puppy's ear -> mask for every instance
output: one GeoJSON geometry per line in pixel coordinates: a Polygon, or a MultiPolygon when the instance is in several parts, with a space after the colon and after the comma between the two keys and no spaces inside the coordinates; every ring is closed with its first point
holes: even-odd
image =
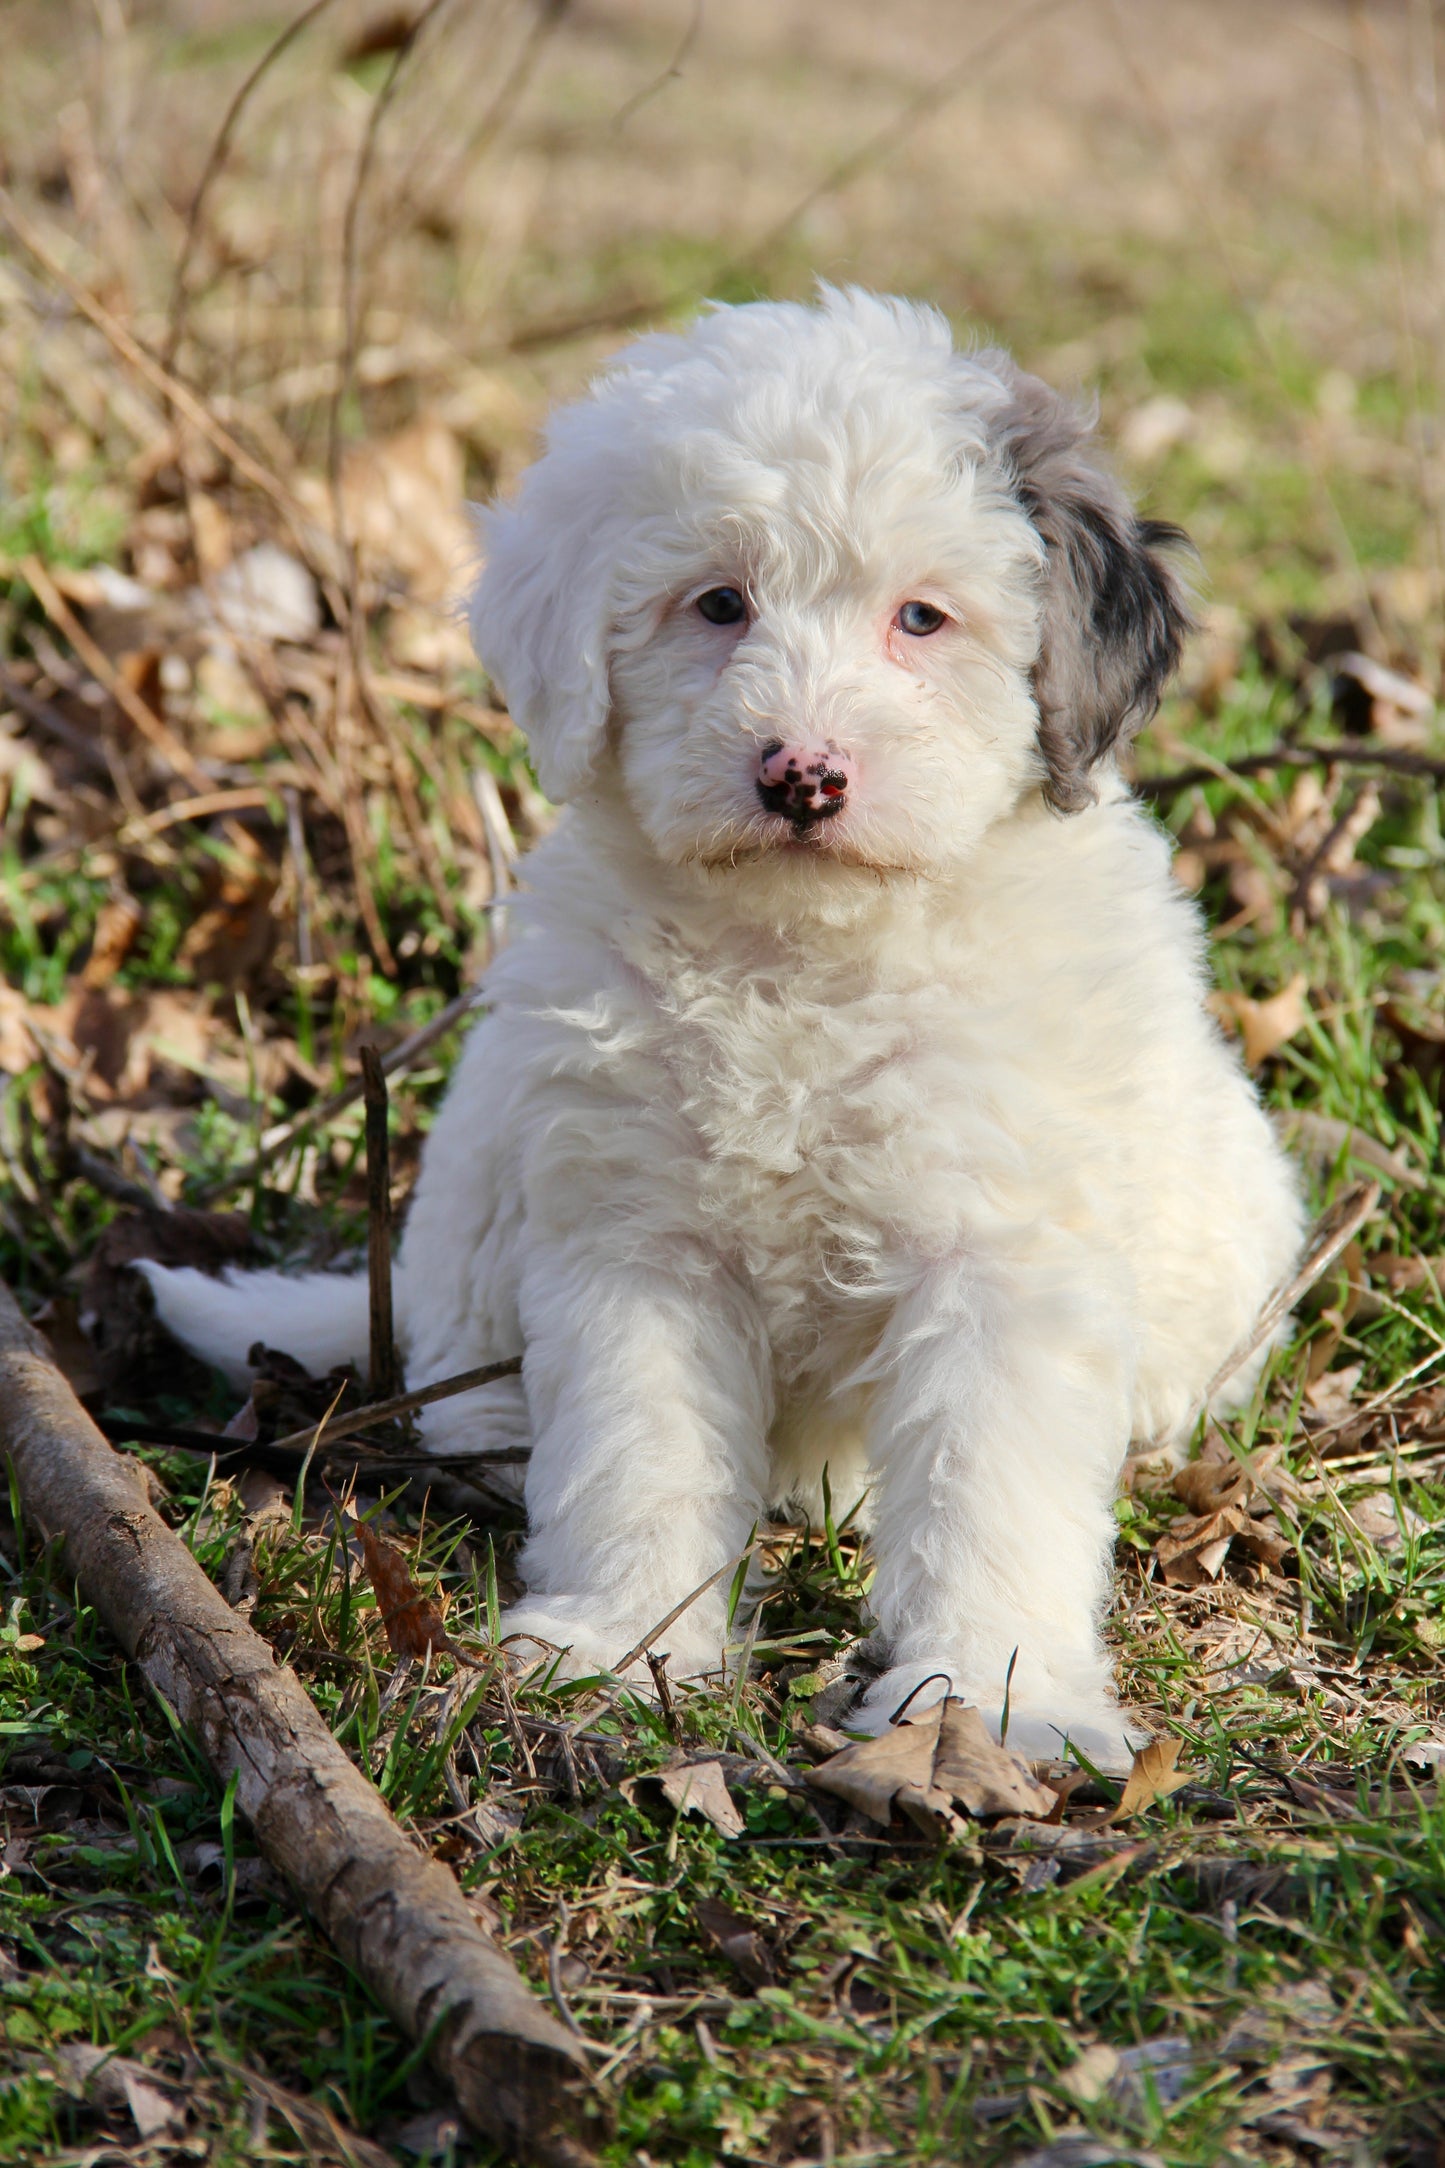
{"type": "Polygon", "coordinates": [[[1047,548],[1040,649],[1033,675],[1040,720],[1039,745],[1047,773],[1044,796],[1060,812],[1078,811],[1095,797],[1090,771],[1153,716],[1192,622],[1171,555],[1190,546],[1178,527],[1137,518],[1121,486],[1089,453],[1092,419],[1043,383],[1007,362],[1001,371],[1010,395],[999,426],[1017,494],[1047,548]]]}
{"type": "Polygon", "coordinates": [[[513,718],[528,737],[531,756],[543,793],[554,802],[563,802],[583,787],[605,733],[610,707],[608,662],[613,555],[607,548],[605,516],[593,516],[587,469],[554,448],[526,473],[514,502],[481,511],[479,518],[486,561],[471,604],[471,631],[478,658],[506,698],[513,718]]]}

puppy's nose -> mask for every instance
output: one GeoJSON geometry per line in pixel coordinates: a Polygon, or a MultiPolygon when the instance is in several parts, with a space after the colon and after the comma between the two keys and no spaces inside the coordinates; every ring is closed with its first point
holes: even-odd
{"type": "Polygon", "coordinates": [[[761,750],[756,788],[765,811],[783,817],[801,829],[837,815],[844,808],[854,771],[848,755],[834,742],[789,745],[776,740],[761,750]]]}

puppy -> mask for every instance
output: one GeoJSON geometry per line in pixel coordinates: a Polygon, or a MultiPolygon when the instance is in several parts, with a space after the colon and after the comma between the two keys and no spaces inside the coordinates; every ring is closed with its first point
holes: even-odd
{"type": "MultiPolygon", "coordinates": [[[[640,340],[554,423],[514,502],[487,515],[474,640],[528,738],[541,787],[568,811],[528,862],[528,893],[426,1150],[397,1271],[399,1332],[413,1386],[523,1349],[523,1376],[426,1411],[422,1432],[438,1454],[528,1443],[526,1595],[504,1626],[581,1674],[613,1666],[674,1606],[738,1555],[766,1512],[864,1498],[876,1571],[870,1602],[887,1660],[857,1719],[879,1729],[910,1693],[960,1695],[997,1721],[1012,1660],[1010,1743],[1046,1755],[1067,1739],[1116,1766],[1130,1745],[1099,1631],[1109,1589],[1115,1483],[1130,1440],[1183,1444],[1199,1396],[1297,1255],[1302,1220],[1295,1182],[1240,1065],[1205,1011],[1205,937],[1160,833],[1117,775],[1118,749],[1155,707],[1187,629],[1174,530],[1139,519],[1090,449],[1088,421],[1000,352],[956,353],[940,315],[900,301],[825,290],[819,304],[716,308],[689,333],[640,340]]],[[[214,1279],[148,1267],[162,1316],[184,1341],[233,1368],[258,1336],[320,1368],[365,1352],[365,1283],[336,1277],[214,1279]]],[[[716,1671],[726,1628],[726,1571],[667,1631],[676,1675],[716,1671]]]]}

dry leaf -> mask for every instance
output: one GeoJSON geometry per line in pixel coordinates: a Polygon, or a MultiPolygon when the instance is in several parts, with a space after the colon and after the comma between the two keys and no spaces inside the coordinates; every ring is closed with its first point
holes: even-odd
{"type": "Polygon", "coordinates": [[[107,1383],[107,1373],[93,1341],[82,1327],[76,1302],[68,1295],[55,1295],[36,1311],[32,1321],[43,1333],[58,1367],[79,1400],[99,1391],[107,1383]]]}
{"type": "Polygon", "coordinates": [[[771,1985],[776,1979],[777,1968],[771,1947],[755,1927],[717,1900],[706,1899],[695,1908],[695,1917],[704,1935],[737,1970],[744,1980],[754,1987],[771,1985]]]}
{"type": "Polygon", "coordinates": [[[88,2044],[70,2043],[56,2050],[54,2058],[64,2083],[89,2095],[106,2109],[127,2108],[143,2141],[183,2128],[186,2113],[159,2087],[152,2074],[140,2063],[88,2044]]]}
{"type": "MultiPolygon", "coordinates": [[[[1307,1427],[1316,1429],[1323,1425],[1334,1425],[1346,1419],[1352,1411],[1355,1395],[1363,1375],[1363,1365],[1357,1363],[1316,1374],[1312,1360],[1310,1377],[1304,1388],[1304,1417],[1307,1427]]],[[[1340,1340],[1332,1332],[1324,1338],[1325,1362],[1336,1351],[1340,1340]]]]}
{"type": "Polygon", "coordinates": [[[846,1750],[850,1743],[847,1734],[827,1724],[813,1723],[803,1727],[797,1735],[798,1742],[811,1756],[815,1762],[823,1762],[846,1750]]]}
{"type": "Polygon", "coordinates": [[[1058,2087],[1081,2105],[1093,2104],[1106,2094],[1119,2073],[1121,2065],[1118,2051],[1103,2043],[1097,2043],[1084,2051],[1070,2067],[1059,2075],[1058,2087]]]}
{"type": "Polygon", "coordinates": [[[1261,1479],[1279,1457],[1278,1448],[1238,1460],[1218,1432],[1210,1430],[1199,1457],[1174,1473],[1170,1488],[1194,1512],[1174,1522],[1157,1540],[1154,1553],[1166,1584],[1192,1588],[1217,1577],[1235,1541],[1259,1562],[1275,1568],[1291,1546],[1270,1516],[1267,1497],[1252,1506],[1261,1479]]]}
{"type": "Polygon", "coordinates": [[[1368,1260],[1368,1274],[1371,1282],[1382,1287],[1393,1295],[1424,1291],[1437,1298],[1445,1285],[1445,1257],[1418,1254],[1406,1256],[1389,1253],[1378,1253],[1368,1260]]]}
{"type": "Polygon", "coordinates": [[[378,1535],[366,1520],[357,1519],[355,1525],[362,1549],[365,1568],[375,1594],[391,1651],[400,1658],[419,1660],[432,1653],[448,1653],[451,1648],[438,1602],[422,1593],[413,1578],[406,1557],[398,1545],[378,1535]]]}
{"type": "Polygon", "coordinates": [[[279,930],[272,907],[278,885],[276,873],[263,860],[244,860],[239,853],[226,865],[213,862],[207,873],[207,906],[189,928],[179,950],[179,961],[189,969],[199,986],[221,985],[230,991],[245,984],[266,964],[279,930]]]}
{"type": "Polygon", "coordinates": [[[945,1792],[975,1818],[1007,1814],[1046,1814],[1053,1811],[1054,1793],[1034,1778],[1026,1763],[995,1742],[978,1710],[951,1699],[944,1703],[932,1780],[934,1788],[945,1792]]]}
{"type": "Polygon", "coordinates": [[[1241,1533],[1248,1517],[1239,1505],[1231,1505],[1209,1514],[1179,1518],[1157,1540],[1154,1552],[1167,1585],[1190,1588],[1218,1577],[1235,1536],[1241,1533]]]}
{"type": "Polygon", "coordinates": [[[1199,1457],[1178,1470],[1172,1478],[1171,1488],[1175,1496],[1199,1515],[1210,1515],[1229,1505],[1246,1501],[1252,1488],[1247,1471],[1234,1457],[1218,1432],[1211,1430],[1207,1435],[1199,1457]]]}
{"type": "Polygon", "coordinates": [[[1330,1172],[1343,1155],[1386,1175],[1405,1188],[1417,1190],[1428,1188],[1428,1179],[1410,1164],[1403,1148],[1389,1149],[1376,1138],[1340,1119],[1311,1112],[1280,1110],[1271,1117],[1287,1148],[1298,1150],[1324,1172],[1330,1172]]]}
{"type": "MultiPolygon", "coordinates": [[[[86,1090],[91,1099],[133,1101],[147,1090],[156,1061],[170,1054],[184,1067],[202,1067],[209,1038],[209,1021],[194,995],[183,997],[160,989],[131,994],[113,987],[95,988],[76,983],[55,1007],[29,1006],[23,1021],[32,1043],[53,1056],[58,1067],[67,1072],[84,1071],[86,1090]]],[[[6,1047],[17,1019],[6,1018],[6,1047]]]]}
{"type": "Polygon", "coordinates": [[[213,579],[209,603],[222,628],[243,641],[272,645],[278,642],[303,643],[314,637],[320,626],[320,606],[313,577],[297,559],[273,542],[262,541],[231,562],[213,579]]]}
{"type": "MultiPolygon", "coordinates": [[[[342,506],[350,540],[367,583],[383,587],[397,585],[421,601],[440,601],[459,589],[476,545],[460,510],[464,497],[464,456],[458,439],[437,414],[430,412],[389,437],[350,447],[344,458],[341,479],[342,506]]],[[[313,477],[300,477],[296,492],[322,525],[330,528],[332,515],[329,489],[313,477]]]]}
{"type": "Polygon", "coordinates": [[[1217,1578],[1235,1541],[1258,1562],[1274,1570],[1293,1545],[1266,1514],[1252,1514],[1242,1502],[1232,1502],[1213,1511],[1176,1520],[1156,1541],[1154,1552],[1166,1585],[1190,1589],[1217,1578]]]}
{"type": "Polygon", "coordinates": [[[914,1720],[898,1724],[876,1738],[852,1744],[807,1774],[807,1782],[838,1796],[884,1826],[891,1822],[895,1797],[901,1786],[925,1792],[930,1786],[941,1716],[941,1705],[934,1706],[914,1720]]]}
{"type": "Polygon", "coordinates": [[[1150,1742],[1136,1752],[1133,1764],[1118,1802],[1108,1817],[1110,1823],[1122,1820],[1165,1798],[1192,1780],[1189,1773],[1179,1771],[1176,1766],[1181,1749],[1181,1741],[1175,1737],[1150,1742]]]}
{"type": "Polygon", "coordinates": [[[1406,1537],[1420,1533],[1426,1525],[1419,1515],[1400,1505],[1389,1490],[1379,1489],[1363,1497],[1350,1501],[1344,1510],[1357,1529],[1380,1551],[1393,1552],[1402,1548],[1406,1537]]]}
{"type": "Polygon", "coordinates": [[[1035,1779],[1025,1762],[992,1739],[978,1710],[948,1698],[873,1739],[855,1743],[806,1775],[809,1783],[836,1795],[886,1827],[895,1806],[919,1820],[951,1822],[954,1802],[978,1818],[1014,1814],[1042,1817],[1054,1810],[1054,1793],[1035,1779]]]}
{"type": "MultiPolygon", "coordinates": [[[[1358,652],[1346,652],[1327,659],[1327,665],[1334,674],[1336,699],[1358,687],[1353,701],[1346,704],[1367,708],[1364,724],[1388,745],[1415,749],[1429,744],[1435,712],[1435,699],[1427,686],[1358,652]]],[[[1359,727],[1353,715],[1347,714],[1347,721],[1359,727]]]]}
{"type": "Polygon", "coordinates": [[[289,1519],[288,1494],[281,1480],[269,1470],[254,1467],[242,1469],[236,1480],[236,1489],[250,1522],[255,1526],[265,1521],[289,1519]]]}
{"type": "Polygon", "coordinates": [[[98,915],[89,958],[81,974],[81,984],[90,990],[107,986],[125,960],[139,933],[143,922],[142,908],[133,896],[123,889],[117,889],[107,898],[98,915]]]}
{"type": "Polygon", "coordinates": [[[1217,990],[1207,997],[1207,1005],[1223,1026],[1242,1035],[1245,1063],[1255,1069],[1304,1027],[1309,1015],[1304,974],[1297,974],[1278,992],[1264,1000],[1257,1000],[1237,992],[1217,990]]]}
{"type": "Polygon", "coordinates": [[[713,1760],[673,1767],[659,1774],[663,1796],[680,1812],[694,1812],[706,1819],[726,1837],[733,1838],[743,1833],[744,1821],[729,1793],[721,1765],[713,1760]]]}

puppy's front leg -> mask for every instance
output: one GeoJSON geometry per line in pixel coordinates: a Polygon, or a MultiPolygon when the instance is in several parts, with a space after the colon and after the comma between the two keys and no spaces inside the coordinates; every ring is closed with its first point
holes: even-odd
{"type": "MultiPolygon", "coordinates": [[[[697,1586],[742,1550],[761,1511],[772,1382],[766,1340],[750,1299],[705,1250],[676,1238],[620,1244],[613,1227],[605,1255],[580,1236],[533,1248],[522,1287],[524,1376],[534,1431],[526,1488],[530,1535],[520,1560],[528,1595],[504,1620],[504,1631],[570,1650],[564,1668],[575,1675],[611,1668],[697,1586]]],[[[678,1677],[716,1670],[721,1662],[728,1596],[725,1581],[690,1606],[660,1641],[678,1677]]]]}
{"type": "Polygon", "coordinates": [[[997,1732],[1011,1657],[1009,1743],[1030,1756],[1059,1754],[1066,1734],[1090,1757],[1127,1766],[1128,1745],[1099,1632],[1112,1561],[1111,1495],[1129,1435],[1132,1359],[1129,1288],[1106,1264],[1062,1240],[1040,1256],[935,1267],[900,1307],[880,1349],[875,1456],[882,1480],[873,1540],[877,1571],[872,1600],[894,1666],[869,1690],[861,1720],[878,1730],[915,1687],[923,1704],[949,1691],[978,1706],[997,1732]]]}

